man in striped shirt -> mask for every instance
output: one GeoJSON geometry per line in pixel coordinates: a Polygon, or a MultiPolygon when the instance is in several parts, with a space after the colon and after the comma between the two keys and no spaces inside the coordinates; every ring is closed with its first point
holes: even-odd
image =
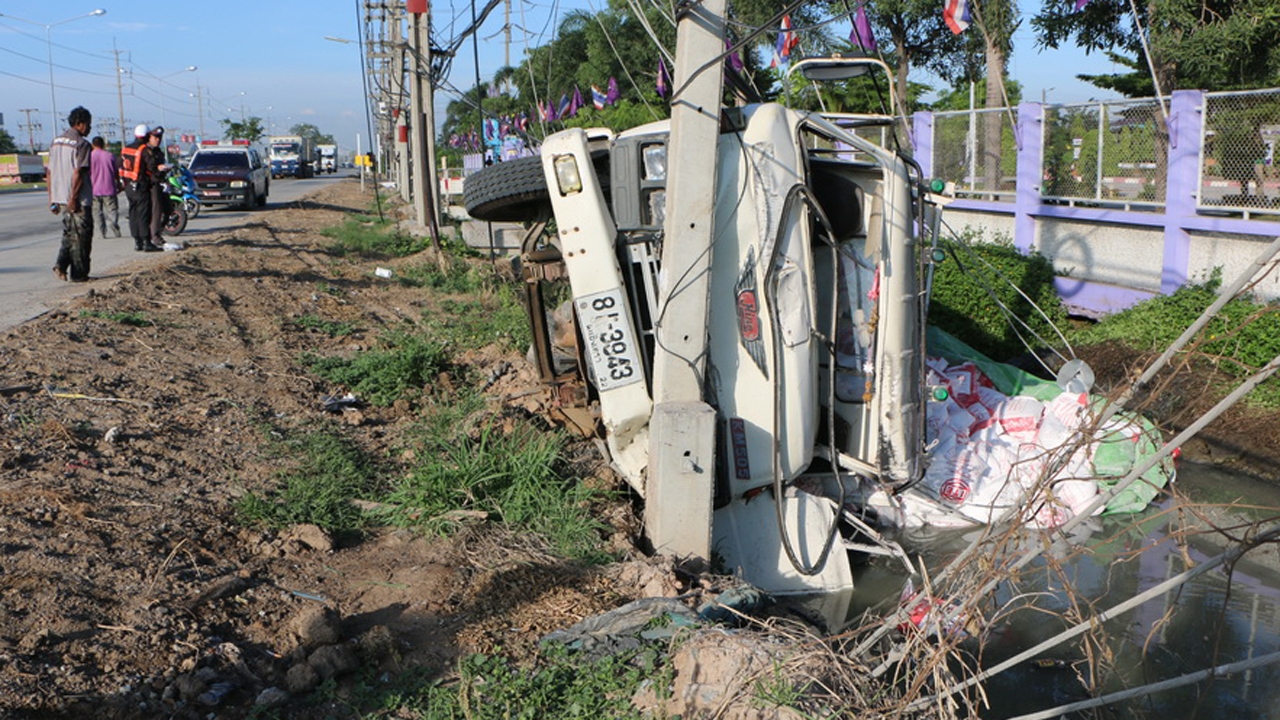
{"type": "Polygon", "coordinates": [[[63,239],[53,271],[60,279],[82,282],[89,280],[90,258],[93,236],[91,162],[91,145],[86,138],[91,128],[92,117],[88,110],[78,106],[71,111],[68,117],[69,128],[49,145],[48,186],[51,213],[61,214],[63,222],[63,239]]]}

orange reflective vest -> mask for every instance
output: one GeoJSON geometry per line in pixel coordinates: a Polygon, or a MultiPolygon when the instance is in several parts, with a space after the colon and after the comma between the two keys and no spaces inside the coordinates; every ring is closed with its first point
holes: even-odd
{"type": "Polygon", "coordinates": [[[141,144],[135,147],[126,146],[121,149],[121,165],[119,173],[122,180],[129,182],[137,182],[144,172],[142,154],[147,150],[147,144],[141,144]]]}

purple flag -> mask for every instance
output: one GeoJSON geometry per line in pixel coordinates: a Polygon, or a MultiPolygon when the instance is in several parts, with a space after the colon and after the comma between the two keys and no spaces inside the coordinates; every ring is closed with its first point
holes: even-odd
{"type": "Polygon", "coordinates": [[[872,32],[863,4],[859,3],[857,8],[853,25],[849,37],[850,43],[854,46],[873,53],[877,51],[877,43],[872,32]]]}
{"type": "Polygon", "coordinates": [[[585,106],[584,99],[579,89],[576,85],[571,102],[571,117],[576,114],[577,111],[585,106]]]}
{"type": "Polygon", "coordinates": [[[1074,7],[1075,11],[1080,12],[1091,0],[1076,0],[1074,7]]]}
{"type": "Polygon", "coordinates": [[[733,49],[733,45],[727,37],[725,41],[726,48],[729,52],[726,60],[730,68],[734,71],[740,73],[744,71],[744,67],[743,62],[737,50],[733,49]]]}
{"type": "Polygon", "coordinates": [[[611,76],[608,82],[606,97],[607,104],[611,105],[617,102],[620,96],[620,94],[616,78],[611,76]]]}
{"type": "Polygon", "coordinates": [[[669,90],[670,83],[670,79],[666,65],[662,57],[660,56],[658,73],[656,83],[656,89],[659,96],[665,98],[669,90]]]}

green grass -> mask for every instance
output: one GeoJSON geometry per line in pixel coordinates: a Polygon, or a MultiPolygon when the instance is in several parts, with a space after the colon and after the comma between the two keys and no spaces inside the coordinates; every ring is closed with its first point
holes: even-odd
{"type": "Polygon", "coordinates": [[[120,324],[136,327],[148,327],[157,324],[147,317],[143,311],[117,311],[113,312],[92,310],[80,311],[80,317],[89,317],[106,320],[120,324]]]}
{"type": "Polygon", "coordinates": [[[532,342],[527,315],[511,286],[502,284],[490,292],[473,297],[461,299],[447,298],[440,300],[438,309],[424,314],[424,320],[432,335],[453,346],[461,348],[477,348],[493,343],[505,349],[523,350],[532,342]]]}
{"type": "Polygon", "coordinates": [[[401,268],[398,276],[400,283],[416,287],[422,287],[454,294],[469,294],[491,289],[500,283],[492,271],[460,260],[455,259],[450,261],[448,268],[443,270],[434,262],[422,263],[401,268]]]}
{"type": "Polygon", "coordinates": [[[631,706],[631,698],[646,681],[670,682],[670,669],[656,665],[656,654],[647,649],[632,650],[594,661],[583,658],[559,646],[548,646],[533,667],[519,667],[501,656],[476,654],[462,658],[457,665],[457,680],[446,683],[421,671],[404,673],[389,682],[369,671],[352,691],[339,694],[331,683],[313,695],[316,705],[338,703],[351,709],[352,716],[403,718],[407,720],[530,720],[586,718],[592,720],[638,720],[644,716],[631,706]]]}
{"type": "Polygon", "coordinates": [[[368,257],[405,257],[422,251],[428,247],[427,238],[416,238],[401,232],[387,222],[368,218],[348,217],[342,225],[323,229],[322,234],[334,240],[331,250],[340,255],[356,255],[368,257]]]}
{"type": "Polygon", "coordinates": [[[302,356],[303,363],[313,372],[326,380],[345,387],[362,399],[379,406],[388,406],[401,398],[419,394],[422,389],[427,388],[438,373],[447,366],[448,354],[443,345],[422,335],[406,331],[398,331],[383,337],[380,348],[363,352],[351,357],[327,357],[310,354],[302,356]]]}
{"type": "Polygon", "coordinates": [[[479,513],[506,526],[543,537],[560,556],[599,563],[609,559],[598,545],[605,526],[592,516],[591,505],[604,497],[574,479],[565,479],[562,455],[564,440],[563,435],[522,423],[506,434],[487,424],[479,430],[477,438],[430,437],[417,454],[421,459],[384,499],[392,508],[384,519],[391,523],[444,534],[479,513]]]}
{"type": "Polygon", "coordinates": [[[279,474],[279,490],[266,494],[249,493],[240,499],[237,509],[240,519],[248,524],[263,525],[277,529],[299,524],[310,523],[334,532],[355,531],[365,526],[363,512],[350,503],[352,499],[366,498],[375,492],[377,481],[376,463],[349,440],[332,430],[319,430],[275,445],[276,453],[293,461],[293,466],[279,474]]]}
{"type": "Polygon", "coordinates": [[[352,335],[356,328],[352,323],[325,320],[314,314],[305,314],[293,320],[293,324],[300,328],[319,332],[335,338],[352,335]]]}

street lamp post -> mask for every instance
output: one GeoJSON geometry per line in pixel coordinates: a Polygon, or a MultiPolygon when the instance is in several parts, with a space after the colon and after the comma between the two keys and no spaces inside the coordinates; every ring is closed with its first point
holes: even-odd
{"type": "Polygon", "coordinates": [[[161,125],[168,127],[165,106],[164,84],[166,79],[185,72],[193,72],[198,70],[197,66],[193,65],[163,76],[154,76],[161,86],[159,92],[162,116],[161,125]]]}
{"type": "Polygon", "coordinates": [[[51,96],[52,118],[52,130],[56,134],[59,127],[58,114],[56,102],[56,89],[54,77],[54,68],[52,52],[51,31],[53,27],[86,17],[106,15],[107,10],[99,8],[90,12],[52,23],[42,23],[28,20],[4,13],[0,13],[0,17],[4,17],[13,20],[46,28],[47,57],[49,73],[49,84],[51,96]]]}

